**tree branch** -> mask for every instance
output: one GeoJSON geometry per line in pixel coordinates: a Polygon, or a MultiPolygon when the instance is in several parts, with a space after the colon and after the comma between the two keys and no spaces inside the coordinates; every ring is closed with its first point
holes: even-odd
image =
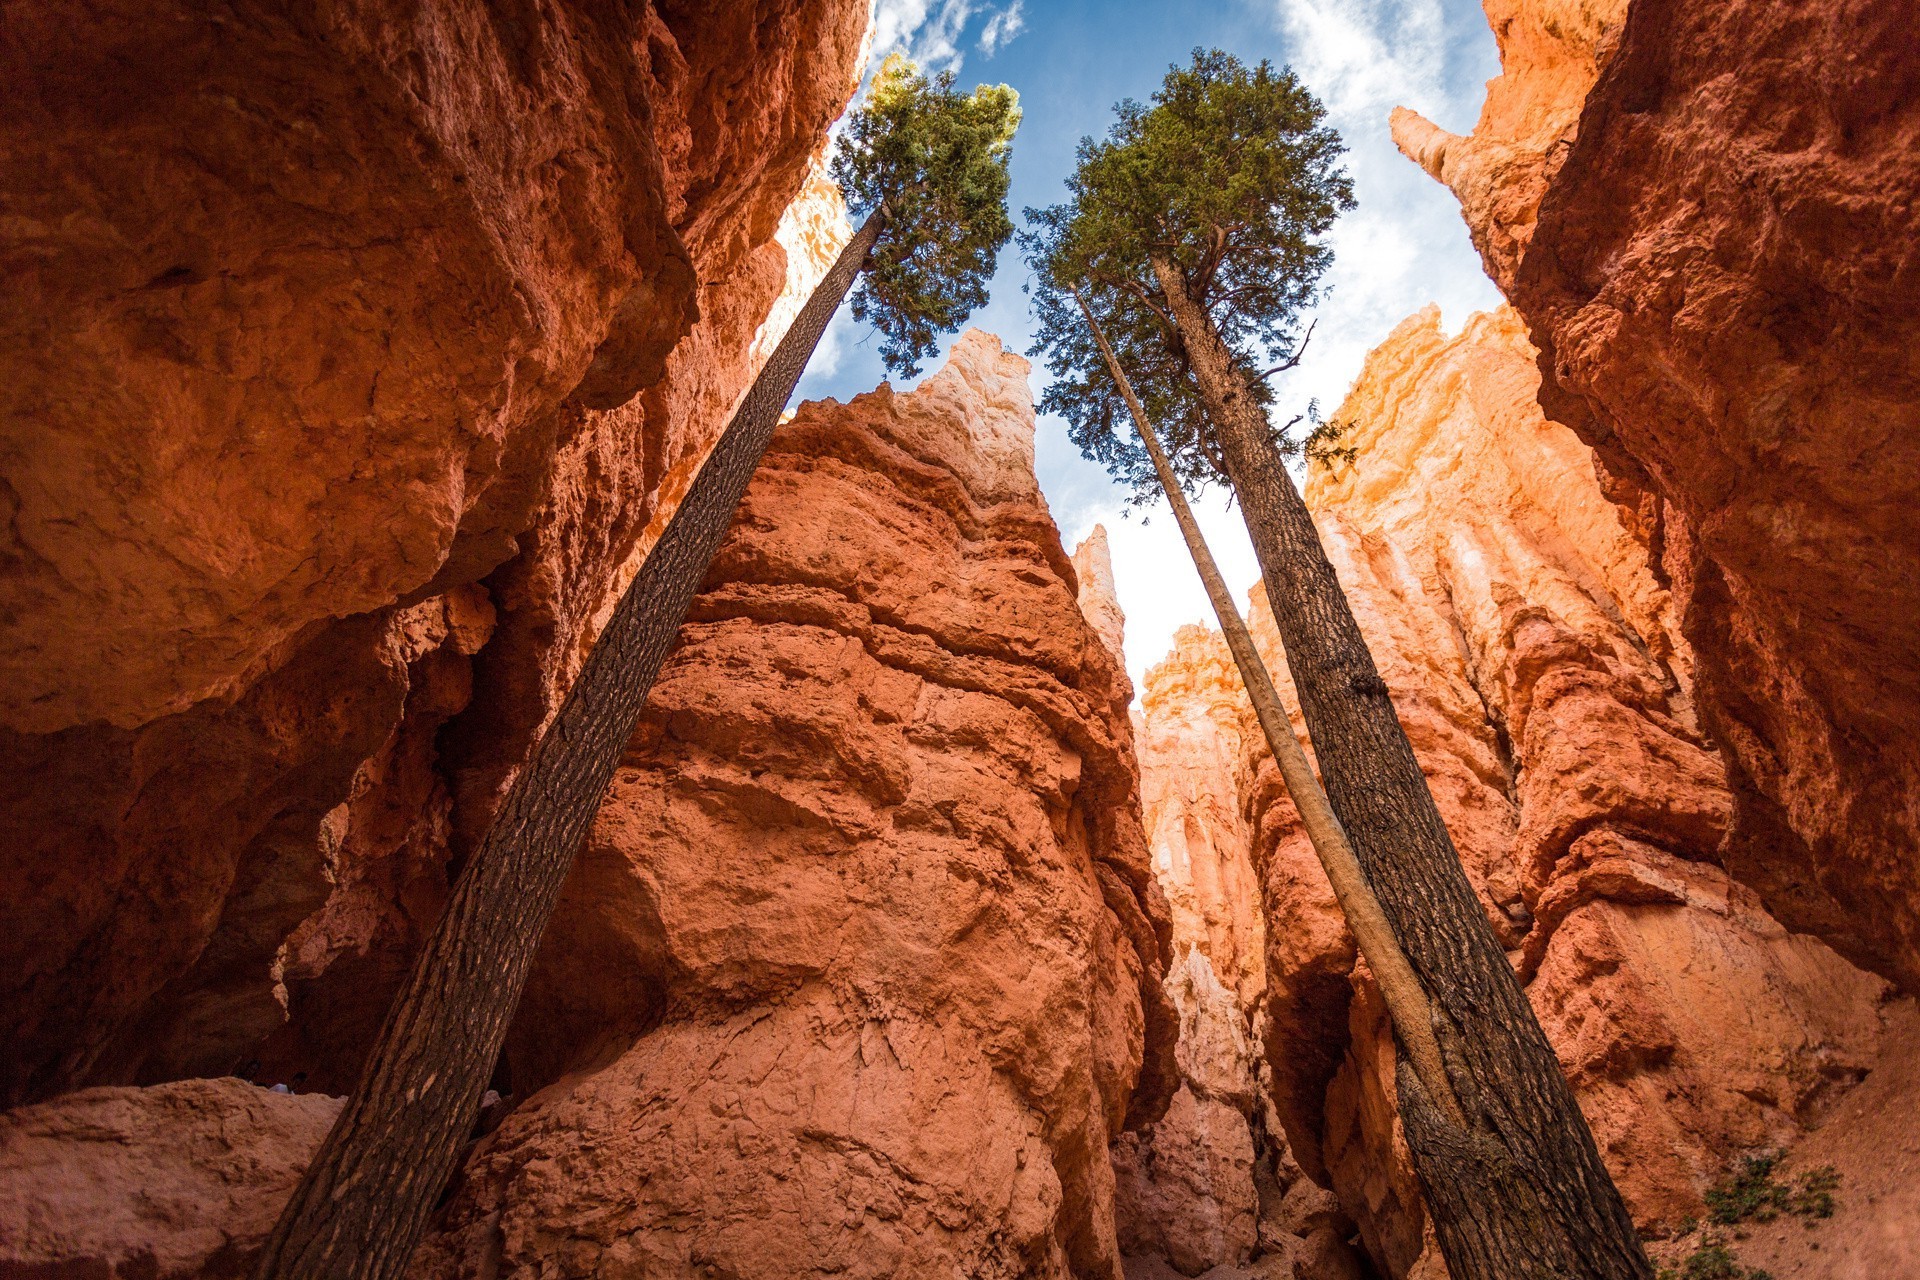
{"type": "Polygon", "coordinates": [[[1258,380],[1263,381],[1277,373],[1289,370],[1297,367],[1310,341],[1317,322],[1317,317],[1310,325],[1302,340],[1286,360],[1258,375],[1258,380]]]}

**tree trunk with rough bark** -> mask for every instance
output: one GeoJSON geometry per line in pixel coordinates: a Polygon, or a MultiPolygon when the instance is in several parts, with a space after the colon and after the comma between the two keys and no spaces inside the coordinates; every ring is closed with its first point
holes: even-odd
{"type": "Polygon", "coordinates": [[[1544,1035],[1470,884],[1300,494],[1288,475],[1263,407],[1250,393],[1247,376],[1171,258],[1155,253],[1152,265],[1181,338],[1258,559],[1330,801],[1431,1004],[1446,1071],[1470,1127],[1453,1127],[1412,1070],[1397,1073],[1402,1118],[1444,1255],[1456,1280],[1648,1280],[1654,1273],[1551,1046],[1544,1035]]]}
{"type": "Polygon", "coordinates": [[[871,216],[840,255],[763,368],[606,626],[560,709],[515,781],[388,1014],[361,1080],[283,1213],[255,1271],[259,1280],[385,1280],[403,1273],[474,1122],[554,904],[695,594],[808,361],[886,223],[882,210],[871,216]]]}
{"type": "Polygon", "coordinates": [[[1453,1094],[1434,1033],[1428,998],[1414,974],[1305,755],[1265,665],[1143,408],[1091,309],[1077,287],[1072,290],[1110,372],[1125,401],[1200,576],[1276,764],[1361,953],[1378,980],[1393,1026],[1428,1095],[1436,1099],[1454,1125],[1464,1127],[1466,1121],[1453,1094]]]}

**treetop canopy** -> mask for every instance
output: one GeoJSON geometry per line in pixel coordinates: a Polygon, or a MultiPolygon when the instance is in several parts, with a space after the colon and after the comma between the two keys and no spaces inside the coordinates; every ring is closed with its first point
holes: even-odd
{"type": "Polygon", "coordinates": [[[1040,407],[1067,418],[1076,445],[1143,496],[1152,494],[1156,479],[1074,295],[1076,288],[1094,312],[1156,427],[1184,485],[1225,481],[1181,342],[1151,261],[1158,255],[1172,265],[1186,293],[1204,309],[1245,370],[1251,394],[1270,404],[1263,365],[1295,358],[1301,346],[1300,314],[1314,302],[1333,251],[1322,240],[1339,213],[1353,207],[1351,184],[1339,161],[1344,149],[1318,101],[1291,71],[1264,61],[1251,68],[1219,50],[1196,50],[1189,65],[1172,67],[1150,105],[1124,100],[1106,139],[1082,139],[1066,203],[1026,213],[1031,225],[1021,244],[1031,266],[1040,330],[1032,354],[1045,356],[1055,379],[1040,407]]]}
{"type": "Polygon", "coordinates": [[[956,328],[987,299],[987,282],[996,268],[997,252],[1014,231],[1006,210],[1011,143],[1021,118],[1017,93],[1007,85],[979,86],[970,95],[957,91],[951,71],[928,78],[907,58],[895,53],[882,62],[863,105],[852,113],[831,167],[856,216],[870,217],[884,205],[888,220],[854,294],[853,315],[883,333],[882,356],[890,370],[907,377],[919,373],[919,362],[935,353],[938,334],[956,328]]]}

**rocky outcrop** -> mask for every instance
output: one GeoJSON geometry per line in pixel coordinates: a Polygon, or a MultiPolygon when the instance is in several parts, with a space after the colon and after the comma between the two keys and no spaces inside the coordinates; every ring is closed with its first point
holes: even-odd
{"type": "MultiPolygon", "coordinates": [[[[1148,835],[1155,873],[1171,909],[1174,962],[1163,985],[1179,1017],[1178,1090],[1166,1116],[1136,1133],[1122,1135],[1113,1152],[1121,1214],[1121,1241],[1133,1280],[1154,1280],[1168,1271],[1220,1280],[1349,1280],[1362,1274],[1353,1219],[1296,1162],[1274,1104],[1289,1105],[1268,1064],[1323,1051],[1317,1044],[1270,1042],[1269,1002],[1296,1009],[1302,989],[1298,972],[1268,966],[1289,944],[1270,930],[1240,794],[1256,728],[1222,635],[1191,625],[1180,629],[1168,658],[1150,670],[1136,727],[1148,835]]],[[[1294,927],[1298,917],[1275,918],[1277,931],[1294,927]]],[[[1351,955],[1335,977],[1344,985],[1351,955]]]]}
{"type": "Polygon", "coordinates": [[[1907,7],[1884,0],[1706,6],[1642,0],[1567,23],[1561,5],[1488,5],[1505,61],[1472,139],[1448,138],[1407,115],[1395,120],[1400,145],[1455,190],[1491,273],[1520,311],[1541,354],[1543,405],[1595,449],[1609,490],[1650,547],[1698,666],[1698,714],[1727,759],[1733,812],[1723,863],[1785,923],[1819,934],[1847,956],[1913,988],[1920,970],[1920,751],[1909,728],[1920,708],[1920,543],[1908,513],[1920,497],[1920,348],[1912,299],[1920,270],[1920,76],[1907,7]]]}
{"type": "Polygon", "coordinates": [[[600,617],[686,485],[778,326],[833,251],[834,212],[789,216],[826,129],[850,96],[868,8],[855,0],[507,9],[451,0],[410,10],[376,4],[301,16],[267,4],[219,13],[146,5],[23,14],[9,28],[0,163],[8,301],[0,327],[9,395],[0,434],[0,687],[6,768],[0,802],[0,870],[17,889],[0,912],[1,1101],[98,1083],[241,1071],[344,1088],[423,922],[591,643],[600,617]]]}
{"type": "Polygon", "coordinates": [[[1136,734],[1145,799],[1146,831],[1156,876],[1170,906],[1174,960],[1164,987],[1180,1018],[1179,1087],[1167,1114],[1149,1128],[1122,1136],[1112,1152],[1121,1202],[1121,1246],[1130,1257],[1161,1258],[1185,1276],[1247,1261],[1258,1241],[1255,1128],[1258,1091],[1254,1028],[1264,984],[1263,931],[1233,784],[1240,753],[1238,685],[1223,647],[1199,627],[1181,630],[1177,649],[1149,672],[1136,734]]]}
{"type": "Polygon", "coordinates": [[[506,1086],[526,1099],[469,1161],[443,1229],[421,1254],[420,1275],[692,1273],[704,1267],[732,1276],[1112,1276],[1118,1267],[1108,1141],[1165,1106],[1172,1032],[1160,991],[1164,921],[1142,838],[1123,669],[1079,607],[1075,575],[1034,482],[1027,364],[976,331],[919,390],[808,404],[778,432],[664,671],[547,935],[508,1054],[506,1086]]]}
{"type": "MultiPolygon", "coordinates": [[[[1701,1210],[1701,1194],[1740,1151],[1789,1145],[1875,1061],[1885,986],[1810,937],[1788,933],[1720,863],[1732,800],[1721,758],[1694,711],[1692,654],[1644,536],[1599,486],[1587,446],[1538,410],[1535,355],[1511,311],[1475,317],[1450,339],[1432,309],[1407,321],[1375,352],[1338,415],[1357,459],[1314,470],[1305,496],[1467,869],[1569,1074],[1610,1167],[1642,1229],[1661,1235],[1701,1210]]],[[[1240,784],[1266,910],[1268,1054],[1277,1111],[1301,1166],[1336,1191],[1378,1265],[1396,1277],[1414,1272],[1428,1244],[1417,1181],[1397,1129],[1391,1041],[1381,1008],[1265,751],[1250,738],[1240,784]]],[[[1285,666],[1264,598],[1257,593],[1249,621],[1276,674],[1285,666]]]]}
{"type": "Polygon", "coordinates": [[[139,1276],[162,1280],[243,1280],[300,1175],[341,1109],[340,1098],[276,1093],[233,1079],[183,1081],[149,1088],[96,1088],[0,1115],[0,1271],[11,1276],[139,1276]]]}

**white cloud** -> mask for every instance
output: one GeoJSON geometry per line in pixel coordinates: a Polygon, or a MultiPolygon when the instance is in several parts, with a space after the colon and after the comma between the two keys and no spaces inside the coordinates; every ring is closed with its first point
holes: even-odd
{"type": "MultiPolygon", "coordinates": [[[[1394,149],[1386,121],[1393,106],[1406,104],[1455,129],[1470,128],[1493,64],[1492,42],[1475,7],[1454,3],[1451,16],[1441,0],[1246,0],[1269,15],[1285,41],[1285,60],[1318,93],[1347,144],[1358,207],[1338,222],[1331,238],[1336,254],[1310,349],[1301,367],[1276,381],[1281,409],[1290,416],[1315,398],[1328,416],[1338,408],[1369,353],[1399,322],[1430,302],[1439,302],[1448,328],[1457,329],[1472,312],[1497,306],[1500,299],[1472,249],[1452,195],[1394,149]],[[1453,38],[1469,32],[1473,43],[1464,52],[1453,38]]],[[[1042,451],[1042,471],[1061,528],[1077,539],[1099,521],[1109,529],[1119,600],[1127,615],[1127,666],[1139,688],[1146,669],[1164,659],[1178,626],[1194,622],[1217,625],[1175,523],[1163,504],[1126,519],[1116,491],[1082,484],[1066,443],[1042,451]]],[[[1260,574],[1238,510],[1214,492],[1194,503],[1210,545],[1241,603],[1260,574]]],[[[1041,439],[1058,433],[1058,424],[1047,425],[1041,439]]]]}
{"type": "MultiPolygon", "coordinates": [[[[1107,528],[1118,600],[1126,616],[1125,661],[1137,695],[1144,689],[1145,670],[1163,660],[1171,649],[1174,632],[1184,625],[1198,622],[1217,629],[1218,624],[1195,567],[1165,499],[1128,513],[1111,504],[1084,507],[1076,514],[1055,510],[1067,547],[1077,546],[1097,522],[1107,528]]],[[[1238,508],[1227,506],[1223,493],[1215,489],[1191,501],[1210,550],[1245,608],[1245,592],[1260,577],[1238,508]]]]}
{"type": "Polygon", "coordinates": [[[977,18],[985,18],[977,39],[978,48],[989,57],[1024,30],[1023,0],[1017,0],[999,9],[980,0],[877,0],[874,18],[873,65],[893,51],[902,52],[926,69],[959,71],[964,59],[966,36],[977,18]]]}
{"type": "Polygon", "coordinates": [[[983,28],[979,42],[980,50],[990,57],[1000,48],[1018,36],[1026,28],[1023,12],[1024,0],[1014,0],[1010,7],[992,16],[983,28]]]}

